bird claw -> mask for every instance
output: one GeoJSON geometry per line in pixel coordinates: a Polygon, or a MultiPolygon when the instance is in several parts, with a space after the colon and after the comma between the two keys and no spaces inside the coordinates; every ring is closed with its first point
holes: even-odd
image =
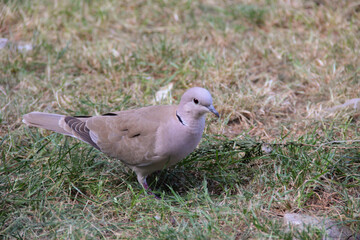
{"type": "Polygon", "coordinates": [[[160,200],[161,198],[157,195],[149,190],[147,190],[147,194],[151,195],[155,197],[155,199],[160,200]]]}
{"type": "Polygon", "coordinates": [[[143,184],[142,184],[148,195],[152,195],[153,196],[157,199],[160,200],[161,198],[159,196],[152,192],[146,181],[146,178],[143,182],[143,184]]]}

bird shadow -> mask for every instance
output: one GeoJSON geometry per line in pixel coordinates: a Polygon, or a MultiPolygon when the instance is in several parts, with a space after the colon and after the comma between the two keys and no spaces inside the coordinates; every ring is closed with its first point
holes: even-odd
{"type": "Polygon", "coordinates": [[[261,148],[261,143],[253,139],[233,140],[212,138],[204,143],[189,156],[173,168],[167,169],[151,174],[148,178],[148,182],[152,190],[156,192],[163,192],[168,195],[173,191],[182,196],[195,189],[201,189],[204,185],[205,181],[208,192],[213,195],[220,195],[226,192],[229,194],[237,194],[239,190],[239,186],[244,186],[251,182],[256,171],[253,165],[255,160],[262,155],[261,148]]]}

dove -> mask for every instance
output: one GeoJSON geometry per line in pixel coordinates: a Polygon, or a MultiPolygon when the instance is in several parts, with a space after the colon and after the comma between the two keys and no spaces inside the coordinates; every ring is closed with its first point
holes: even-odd
{"type": "Polygon", "coordinates": [[[141,108],[107,113],[100,116],[70,116],[40,112],[31,112],[23,116],[23,122],[30,126],[42,128],[73,137],[89,144],[109,156],[117,159],[121,161],[136,173],[138,181],[150,195],[157,196],[151,192],[146,180],[147,176],[154,172],[168,167],[174,165],[183,159],[195,149],[201,140],[205,125],[205,118],[207,113],[212,113],[219,117],[219,113],[214,108],[211,95],[206,89],[198,87],[194,87],[187,90],[182,96],[179,105],[160,105],[143,107],[141,108]]]}

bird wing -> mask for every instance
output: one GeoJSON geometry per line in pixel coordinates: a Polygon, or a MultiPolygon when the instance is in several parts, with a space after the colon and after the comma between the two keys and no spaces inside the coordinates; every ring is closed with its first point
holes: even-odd
{"type": "MultiPolygon", "coordinates": [[[[125,163],[131,166],[145,166],[158,160],[162,160],[168,156],[160,156],[156,153],[155,148],[158,135],[158,129],[172,117],[175,117],[176,107],[174,106],[151,106],[133,110],[129,110],[109,113],[102,116],[97,116],[86,119],[86,128],[89,129],[88,135],[100,150],[110,156],[121,160],[125,163]]],[[[78,129],[85,129],[79,126],[78,129]]]]}

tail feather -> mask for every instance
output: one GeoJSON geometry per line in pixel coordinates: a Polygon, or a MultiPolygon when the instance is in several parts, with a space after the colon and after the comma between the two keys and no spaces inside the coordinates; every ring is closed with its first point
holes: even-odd
{"type": "Polygon", "coordinates": [[[99,146],[96,143],[96,138],[94,141],[90,131],[86,126],[86,121],[88,118],[87,116],[71,117],[63,115],[46,113],[40,112],[31,112],[23,116],[23,122],[28,125],[31,126],[42,128],[56,132],[62,134],[74,137],[91,145],[96,148],[100,150],[99,146]]]}
{"type": "Polygon", "coordinates": [[[23,122],[28,125],[31,126],[38,127],[57,132],[58,133],[66,135],[73,136],[72,133],[65,130],[60,125],[60,120],[64,117],[66,117],[64,115],[54,114],[39,112],[30,112],[32,113],[25,114],[23,117],[23,122]]]}

